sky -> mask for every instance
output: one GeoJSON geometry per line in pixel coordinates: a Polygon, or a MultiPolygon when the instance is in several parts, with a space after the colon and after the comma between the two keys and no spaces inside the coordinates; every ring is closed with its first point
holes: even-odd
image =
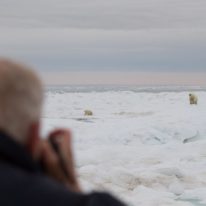
{"type": "MultiPolygon", "coordinates": [[[[206,72],[206,0],[200,0],[88,0],[0,0],[0,56],[10,57],[27,63],[42,74],[46,83],[56,82],[56,80],[52,80],[54,76],[59,76],[59,83],[66,83],[71,80],[65,80],[64,75],[67,74],[73,77],[79,76],[76,81],[77,84],[86,82],[95,83],[100,81],[102,72],[104,73],[105,78],[105,82],[133,82],[129,75],[134,76],[132,73],[139,77],[142,73],[148,73],[148,78],[158,77],[158,74],[164,74],[170,83],[189,83],[194,84],[200,80],[206,72]],[[178,77],[180,73],[185,75],[185,80],[175,82],[176,77],[170,79],[172,72],[178,77]],[[127,78],[120,81],[116,78],[122,79],[121,75],[127,73],[127,78]],[[114,77],[113,80],[106,81],[111,73],[114,77]],[[195,82],[191,80],[191,75],[196,76],[195,82]],[[84,81],[85,72],[89,81],[84,81]]],[[[202,79],[200,84],[205,84],[202,79]]],[[[162,78],[158,78],[161,84],[162,78]]]]}

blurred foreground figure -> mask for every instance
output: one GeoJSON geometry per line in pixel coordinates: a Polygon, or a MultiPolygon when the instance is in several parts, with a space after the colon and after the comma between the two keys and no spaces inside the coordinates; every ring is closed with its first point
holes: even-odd
{"type": "Polygon", "coordinates": [[[41,82],[34,72],[28,69],[27,67],[5,59],[0,59],[0,205],[3,206],[90,206],[120,206],[124,205],[108,194],[104,193],[99,193],[83,194],[80,187],[76,176],[72,154],[71,145],[71,135],[68,130],[60,129],[51,132],[46,141],[41,139],[39,134],[40,128],[40,121],[43,98],[43,91],[41,82]]]}

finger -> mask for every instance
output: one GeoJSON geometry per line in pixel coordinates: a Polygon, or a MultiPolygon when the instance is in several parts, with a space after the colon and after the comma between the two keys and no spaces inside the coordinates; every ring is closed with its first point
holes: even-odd
{"type": "Polygon", "coordinates": [[[67,178],[66,177],[62,171],[60,165],[59,160],[57,154],[53,150],[49,143],[45,141],[43,146],[42,159],[43,164],[47,172],[50,176],[54,177],[60,181],[63,182],[65,182],[67,178]]]}
{"type": "Polygon", "coordinates": [[[49,139],[53,144],[54,142],[54,148],[56,144],[56,148],[57,146],[60,153],[61,151],[61,153],[64,157],[70,155],[68,156],[72,156],[72,146],[71,142],[72,142],[71,140],[72,136],[71,132],[68,130],[59,129],[54,131],[49,135],[49,139]]]}
{"type": "MultiPolygon", "coordinates": [[[[67,179],[66,181],[69,188],[75,191],[80,191],[80,189],[75,171],[73,155],[72,148],[72,135],[70,131],[69,130],[61,129],[57,129],[50,133],[49,138],[50,139],[55,140],[55,142],[58,146],[58,150],[59,154],[58,158],[61,158],[61,160],[60,160],[64,165],[67,172],[65,173],[68,175],[65,175],[67,179]]],[[[62,169],[61,164],[59,168],[62,169]]]]}
{"type": "Polygon", "coordinates": [[[58,144],[59,151],[61,156],[63,159],[64,164],[66,165],[67,171],[67,177],[70,184],[73,184],[77,182],[75,170],[74,163],[72,148],[72,141],[71,132],[68,130],[57,130],[53,132],[52,131],[50,138],[51,138],[56,141],[56,144],[58,144]]]}
{"type": "Polygon", "coordinates": [[[42,149],[42,160],[44,164],[45,162],[45,166],[48,168],[52,166],[54,166],[58,164],[58,158],[56,154],[51,147],[49,143],[45,141],[42,146],[43,146],[42,149]]]}
{"type": "Polygon", "coordinates": [[[74,164],[72,151],[71,138],[71,132],[68,130],[63,129],[59,129],[57,130],[53,130],[55,131],[51,132],[49,137],[50,141],[57,145],[58,151],[59,154],[60,152],[60,157],[58,158],[62,158],[60,160],[64,165],[65,170],[69,179],[69,180],[73,182],[76,179],[74,169],[74,164]]]}
{"type": "Polygon", "coordinates": [[[54,138],[60,136],[71,137],[71,131],[67,129],[57,129],[53,131],[49,134],[49,138],[54,138]]]}

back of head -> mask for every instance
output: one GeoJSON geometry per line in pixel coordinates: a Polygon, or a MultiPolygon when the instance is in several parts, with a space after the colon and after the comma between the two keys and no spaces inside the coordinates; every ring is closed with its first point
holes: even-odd
{"type": "Polygon", "coordinates": [[[25,143],[29,126],[33,122],[39,121],[41,113],[41,109],[43,96],[42,86],[41,82],[35,73],[26,66],[17,63],[9,60],[4,59],[0,59],[0,129],[15,138],[16,141],[23,144],[25,143]]]}

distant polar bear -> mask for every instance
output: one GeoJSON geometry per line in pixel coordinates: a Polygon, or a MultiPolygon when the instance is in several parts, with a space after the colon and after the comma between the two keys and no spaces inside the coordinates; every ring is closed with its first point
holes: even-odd
{"type": "Polygon", "coordinates": [[[92,116],[93,114],[94,113],[90,110],[85,110],[84,113],[85,116],[92,116]]]}
{"type": "Polygon", "coordinates": [[[194,104],[196,104],[196,106],[198,102],[198,98],[195,94],[191,93],[189,95],[189,100],[191,105],[194,104]]]}

